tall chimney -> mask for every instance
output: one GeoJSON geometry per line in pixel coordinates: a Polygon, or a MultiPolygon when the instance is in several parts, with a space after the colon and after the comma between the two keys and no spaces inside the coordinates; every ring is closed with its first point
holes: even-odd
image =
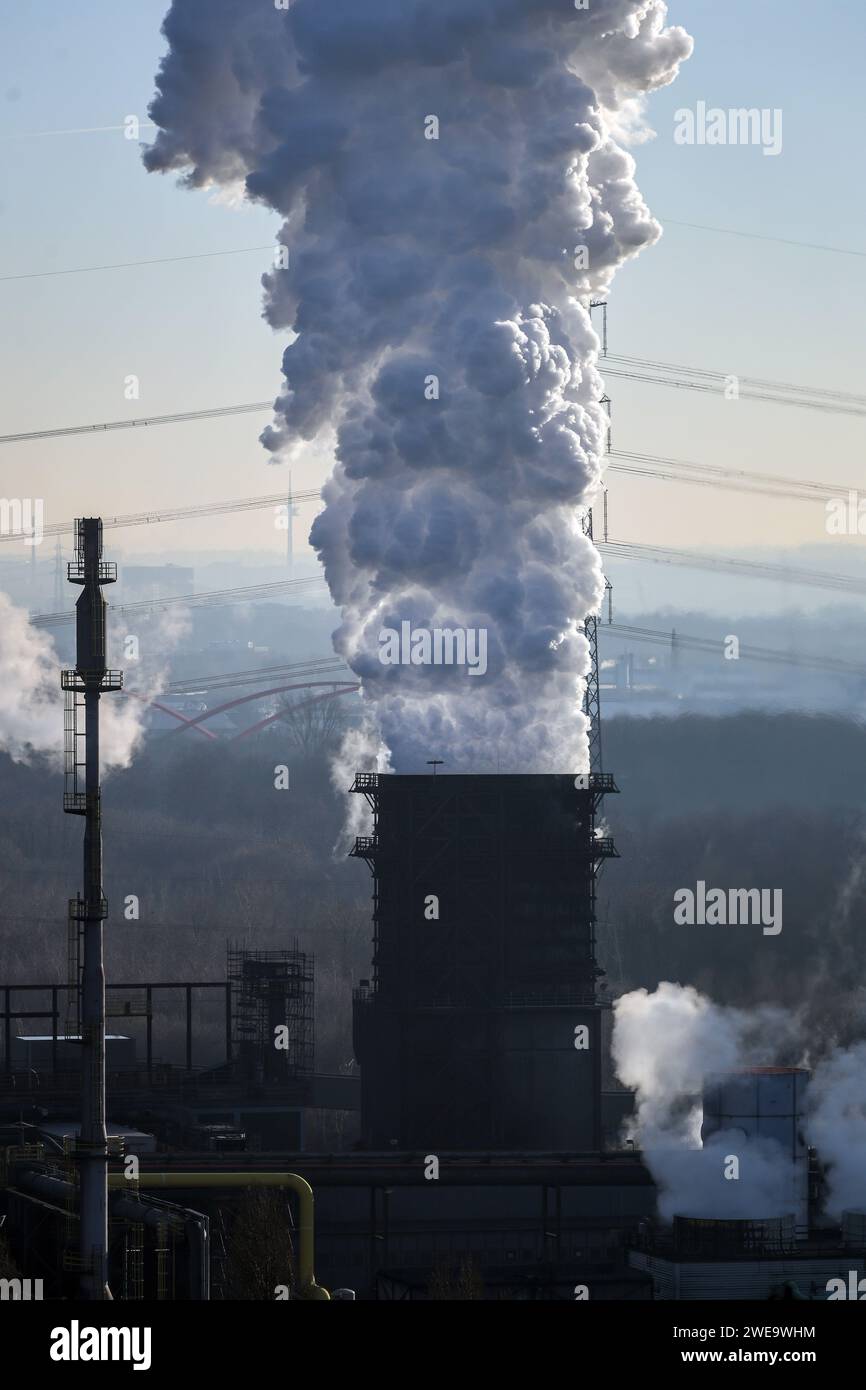
{"type": "Polygon", "coordinates": [[[107,915],[107,904],[103,894],[99,730],[100,693],[122,689],[122,674],[106,668],[106,603],[100,585],[116,581],[116,566],[102,561],[102,521],[96,517],[76,520],[75,558],[67,567],[68,580],[83,587],[76,604],[76,668],[62,672],[61,684],[66,694],[66,782],[64,812],[85,816],[83,855],[83,890],[69,905],[74,989],[81,1049],[81,1124],[76,1153],[80,1176],[80,1293],[83,1300],[106,1300],[112,1297],[107,1280],[108,1225],[107,1220],[107,1146],[105,1084],[105,981],[103,951],[103,923],[107,915]]]}

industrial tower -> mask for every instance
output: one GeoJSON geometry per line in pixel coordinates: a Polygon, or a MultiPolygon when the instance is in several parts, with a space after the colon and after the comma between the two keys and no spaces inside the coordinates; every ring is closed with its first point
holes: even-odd
{"type": "Polygon", "coordinates": [[[362,1136],[372,1149],[519,1150],[597,1151],[601,1146],[601,1009],[595,952],[596,878],[600,861],[617,855],[612,840],[596,830],[601,798],[618,790],[608,774],[402,775],[359,772],[351,790],[364,795],[374,814],[374,834],[357,838],[351,854],[366,861],[373,874],[373,973],[354,994],[354,1044],[362,1072],[362,1136]]]}
{"type": "Polygon", "coordinates": [[[65,726],[66,776],[63,811],[85,817],[83,856],[83,891],[69,902],[70,958],[76,984],[77,1030],[81,1047],[81,1122],[76,1154],[79,1167],[80,1209],[80,1289],[82,1300],[103,1300],[112,1298],[107,1281],[108,1226],[107,1217],[107,1151],[105,1079],[105,980],[103,950],[103,924],[108,912],[103,892],[99,729],[101,693],[122,689],[122,674],[106,667],[106,603],[100,585],[116,581],[116,565],[102,561],[102,521],[98,517],[75,520],[75,558],[67,567],[68,581],[83,587],[76,604],[76,667],[62,672],[61,683],[66,695],[65,726]]]}

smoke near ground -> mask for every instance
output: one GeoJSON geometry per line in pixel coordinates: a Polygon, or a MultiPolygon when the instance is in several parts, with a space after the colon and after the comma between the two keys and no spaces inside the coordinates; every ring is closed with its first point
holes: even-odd
{"type": "Polygon", "coordinates": [[[180,171],[190,185],[236,188],[279,212],[290,264],[265,276],[265,315],[273,328],[295,336],[283,354],[285,384],[262,442],[279,458],[311,439],[333,438],[336,463],[311,535],[341,617],[334,644],[361,679],[371,716],[361,752],[368,761],[386,746],[398,771],[417,770],[435,753],[454,771],[561,771],[586,765],[586,728],[581,706],[588,648],[579,627],[603,595],[600,559],[576,519],[600,483],[607,422],[589,301],[606,293],[616,269],[661,234],[634,182],[634,162],[617,139],[639,128],[642,95],[672,81],[692,42],[681,28],[666,28],[661,0],[595,0],[585,11],[557,0],[446,0],[432,7],[415,0],[297,0],[286,10],[248,0],[174,0],[163,28],[170,45],[150,114],[160,131],[144,159],[149,170],[180,171]],[[379,633],[405,623],[415,629],[469,630],[487,635],[487,671],[473,679],[465,665],[382,664],[379,633]]]}
{"type": "Polygon", "coordinates": [[[866,1095],[863,1090],[866,1071],[866,1042],[847,1050],[834,1052],[816,1068],[810,1091],[809,1129],[813,1141],[829,1166],[827,1212],[837,1220],[845,1209],[862,1209],[866,1203],[866,1095]]]}
{"type": "MultiPolygon", "coordinates": [[[[636,1091],[636,1109],[629,1133],[640,1147],[658,1185],[660,1218],[669,1222],[674,1215],[755,1219],[785,1215],[793,1210],[794,1173],[790,1155],[773,1142],[738,1131],[716,1132],[701,1146],[703,1079],[716,1073],[795,1062],[803,1033],[801,1016],[773,1005],[747,1010],[720,1006],[692,987],[664,981],[651,993],[643,988],[621,996],[614,1004],[613,1059],[620,1081],[636,1091]],[[740,1160],[737,1180],[725,1177],[725,1159],[731,1153],[740,1160]]],[[[829,1049],[813,1071],[803,1123],[807,1142],[815,1146],[827,1173],[826,1215],[837,1220],[844,1209],[866,1204],[866,1110],[862,1086],[866,1043],[845,1050],[828,1046],[826,1039],[815,1039],[812,1050],[829,1049]]]]}

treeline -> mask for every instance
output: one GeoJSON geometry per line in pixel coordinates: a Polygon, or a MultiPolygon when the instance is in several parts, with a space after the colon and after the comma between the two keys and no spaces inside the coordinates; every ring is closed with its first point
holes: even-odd
{"type": "MultiPolygon", "coordinates": [[[[805,1010],[815,1035],[861,1036],[865,979],[860,939],[866,908],[866,728],[844,719],[742,714],[726,718],[612,719],[605,725],[605,762],[621,789],[603,808],[622,858],[606,865],[599,887],[599,961],[607,970],[611,994],[668,979],[693,984],[723,1003],[775,1002],[805,1010]],[[673,921],[674,893],[701,880],[709,887],[782,889],[783,929],[777,936],[764,935],[760,926],[678,926],[673,921]]],[[[266,950],[298,944],[316,955],[317,976],[317,1066],[333,1072],[351,1062],[351,988],[370,968],[370,882],[363,864],[332,853],[343,823],[345,800],[331,785],[326,746],[309,749],[280,734],[234,746],[172,735],[150,744],[128,771],[111,776],[104,785],[108,972],[110,980],[223,979],[227,940],[266,950]],[[275,787],[275,768],[289,766],[289,790],[275,787]],[[125,916],[134,898],[139,916],[125,916]]],[[[81,821],[61,813],[61,775],[42,764],[16,766],[3,757],[0,770],[0,983],[66,978],[66,902],[81,882],[81,821]]],[[[182,1019],[168,1014],[158,1021],[159,1037],[181,1043],[182,1019]]],[[[219,1058],[219,1011],[201,1020],[219,1058]]]]}

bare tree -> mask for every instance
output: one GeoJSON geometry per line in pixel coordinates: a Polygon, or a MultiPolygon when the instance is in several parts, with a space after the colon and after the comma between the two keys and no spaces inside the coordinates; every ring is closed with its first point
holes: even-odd
{"type": "Polygon", "coordinates": [[[440,1259],[434,1265],[428,1287],[428,1296],[431,1301],[484,1301],[484,1283],[479,1269],[472,1255],[464,1255],[461,1259],[459,1268],[455,1273],[447,1261],[440,1259]]]}
{"type": "Polygon", "coordinates": [[[21,1277],[21,1272],[18,1268],[13,1258],[7,1241],[4,1235],[0,1231],[0,1277],[7,1278],[21,1277]]]}
{"type": "Polygon", "coordinates": [[[280,708],[280,720],[287,727],[291,740],[306,754],[317,753],[330,746],[338,740],[346,726],[346,717],[338,695],[332,694],[325,697],[310,697],[301,693],[283,696],[280,708]]]}
{"type": "Polygon", "coordinates": [[[292,1292],[294,1287],[294,1261],[288,1204],[284,1196],[275,1191],[253,1188],[246,1192],[240,1204],[231,1232],[228,1251],[229,1297],[236,1300],[253,1301],[273,1300],[277,1286],[287,1286],[292,1292]]]}

